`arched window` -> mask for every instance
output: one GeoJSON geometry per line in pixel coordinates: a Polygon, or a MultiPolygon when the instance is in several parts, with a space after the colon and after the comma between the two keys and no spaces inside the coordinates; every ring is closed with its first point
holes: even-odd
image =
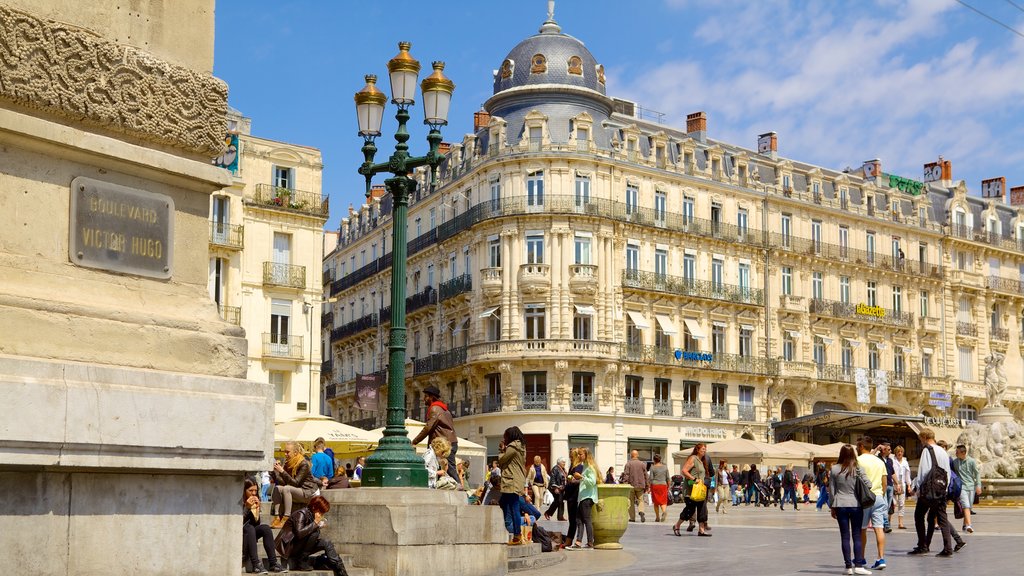
{"type": "Polygon", "coordinates": [[[546,57],[542,54],[535,54],[531,60],[531,73],[545,73],[547,70],[546,57]]]}
{"type": "Polygon", "coordinates": [[[507,58],[502,64],[501,68],[500,73],[502,79],[506,79],[511,77],[513,73],[515,64],[513,60],[507,58]]]}
{"type": "Polygon", "coordinates": [[[582,76],[583,72],[582,65],[582,61],[580,57],[576,56],[571,56],[567,62],[568,68],[568,73],[571,75],[578,75],[582,76]]]}
{"type": "Polygon", "coordinates": [[[791,419],[796,418],[797,414],[796,404],[790,399],[783,400],[781,407],[781,418],[783,421],[791,419]]]}

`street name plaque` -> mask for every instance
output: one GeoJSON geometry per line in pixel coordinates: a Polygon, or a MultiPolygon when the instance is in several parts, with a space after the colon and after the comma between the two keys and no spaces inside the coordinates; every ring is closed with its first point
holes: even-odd
{"type": "Polygon", "coordinates": [[[160,279],[169,279],[172,275],[174,204],[169,196],[78,176],[71,184],[71,199],[69,257],[70,261],[81,266],[160,279]]]}

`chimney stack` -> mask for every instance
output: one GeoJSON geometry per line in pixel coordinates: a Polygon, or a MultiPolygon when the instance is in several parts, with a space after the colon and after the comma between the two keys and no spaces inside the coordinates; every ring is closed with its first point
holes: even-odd
{"type": "Polygon", "coordinates": [[[451,149],[452,144],[448,142],[442,142],[439,144],[438,153],[444,155],[448,154],[451,149]]]}
{"type": "Polygon", "coordinates": [[[766,156],[774,160],[777,159],[777,133],[773,131],[759,135],[757,143],[757,150],[759,154],[766,156]]]}
{"type": "Polygon", "coordinates": [[[491,116],[488,112],[481,110],[474,113],[474,132],[478,131],[482,128],[486,127],[490,121],[491,116]]]}
{"type": "Polygon", "coordinates": [[[692,113],[687,115],[687,132],[690,137],[702,143],[706,143],[707,123],[707,117],[704,111],[692,113]]]}
{"type": "Polygon", "coordinates": [[[952,174],[951,161],[946,160],[940,155],[938,161],[924,164],[924,176],[923,180],[925,183],[934,182],[940,182],[941,185],[948,186],[952,184],[952,174]]]}
{"type": "Polygon", "coordinates": [[[386,187],[382,184],[376,184],[371,187],[370,194],[370,199],[376,199],[380,198],[384,196],[386,192],[386,187]]]}
{"type": "Polygon", "coordinates": [[[981,190],[983,198],[1003,198],[1006,191],[1006,177],[998,177],[981,181],[981,190]]]}
{"type": "Polygon", "coordinates": [[[1024,186],[1017,186],[1010,189],[1008,197],[1008,201],[1011,206],[1020,206],[1024,205],[1024,186]]]}
{"type": "Polygon", "coordinates": [[[862,166],[863,177],[867,180],[875,180],[881,178],[882,174],[882,168],[880,159],[875,159],[865,161],[862,166]]]}

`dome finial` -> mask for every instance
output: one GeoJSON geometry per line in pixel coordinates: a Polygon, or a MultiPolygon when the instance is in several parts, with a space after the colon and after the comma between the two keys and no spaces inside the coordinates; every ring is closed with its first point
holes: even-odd
{"type": "Polygon", "coordinates": [[[554,20],[554,0],[548,0],[547,19],[540,28],[539,32],[543,34],[555,34],[560,33],[561,29],[554,20]]]}

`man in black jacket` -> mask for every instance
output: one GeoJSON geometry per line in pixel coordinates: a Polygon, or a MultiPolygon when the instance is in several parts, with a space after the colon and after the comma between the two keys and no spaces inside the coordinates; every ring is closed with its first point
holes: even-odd
{"type": "Polygon", "coordinates": [[[564,458],[559,458],[555,467],[552,468],[549,476],[548,487],[548,491],[553,495],[553,501],[544,514],[545,520],[550,520],[552,513],[557,511],[557,517],[558,521],[564,521],[564,490],[567,476],[565,468],[566,463],[564,458]]]}
{"type": "Polygon", "coordinates": [[[756,508],[759,504],[760,500],[760,492],[757,486],[761,479],[759,470],[757,469],[756,465],[751,464],[749,469],[748,480],[746,491],[746,504],[749,505],[752,496],[756,508]]]}

